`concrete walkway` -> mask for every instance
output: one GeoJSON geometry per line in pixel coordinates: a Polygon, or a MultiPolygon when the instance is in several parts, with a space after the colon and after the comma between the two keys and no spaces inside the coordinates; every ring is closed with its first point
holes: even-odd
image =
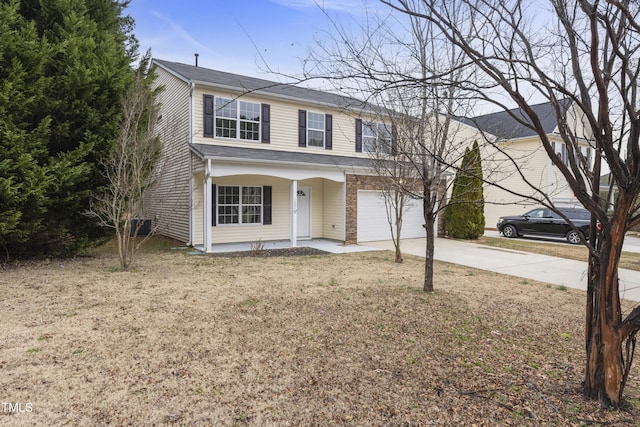
{"type": "MultiPolygon", "coordinates": [[[[437,260],[534,280],[577,289],[586,290],[587,262],[583,262],[519,251],[503,249],[474,243],[438,238],[435,243],[435,251],[434,258],[437,260]]],[[[620,290],[622,298],[634,301],[640,301],[640,272],[619,268],[620,290]]],[[[425,257],[425,239],[406,239],[402,241],[401,248],[404,253],[425,257]]],[[[378,242],[367,242],[367,245],[380,249],[393,250],[393,243],[388,240],[378,242]]]]}

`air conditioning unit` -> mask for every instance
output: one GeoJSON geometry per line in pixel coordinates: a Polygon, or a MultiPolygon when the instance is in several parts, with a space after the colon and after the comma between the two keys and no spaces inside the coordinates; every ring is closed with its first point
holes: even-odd
{"type": "Polygon", "coordinates": [[[152,228],[152,219],[133,219],[131,222],[130,236],[134,237],[137,226],[140,221],[142,223],[138,231],[137,236],[140,237],[145,237],[151,234],[152,228]]]}

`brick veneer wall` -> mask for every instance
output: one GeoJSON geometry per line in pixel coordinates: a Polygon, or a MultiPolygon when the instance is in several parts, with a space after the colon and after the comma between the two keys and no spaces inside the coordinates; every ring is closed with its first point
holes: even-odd
{"type": "MultiPolygon", "coordinates": [[[[345,244],[353,244],[357,243],[357,220],[358,216],[357,203],[357,198],[358,190],[381,190],[389,179],[377,176],[365,175],[346,175],[346,200],[345,237],[345,244]]],[[[442,180],[439,187],[440,194],[438,199],[444,200],[442,192],[446,191],[446,185],[444,180],[442,180]]],[[[438,236],[444,236],[444,231],[442,221],[438,221],[438,236]]]]}

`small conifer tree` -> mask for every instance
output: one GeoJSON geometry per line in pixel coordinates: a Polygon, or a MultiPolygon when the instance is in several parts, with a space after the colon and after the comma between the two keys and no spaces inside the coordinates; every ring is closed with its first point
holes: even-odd
{"type": "Polygon", "coordinates": [[[475,141],[471,150],[467,149],[463,158],[461,166],[455,177],[451,198],[444,212],[444,222],[449,236],[461,239],[476,239],[484,233],[485,222],[484,213],[484,203],[481,156],[477,141],[475,141]]]}

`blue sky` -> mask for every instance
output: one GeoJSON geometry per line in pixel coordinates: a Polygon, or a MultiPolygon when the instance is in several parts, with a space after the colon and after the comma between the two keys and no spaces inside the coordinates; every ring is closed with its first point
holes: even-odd
{"type": "Polygon", "coordinates": [[[304,58],[308,49],[313,47],[315,38],[323,38],[329,27],[329,21],[317,4],[321,4],[330,15],[339,19],[351,19],[362,10],[364,0],[183,0],[133,0],[127,11],[136,21],[135,34],[141,44],[141,54],[150,47],[154,57],[162,59],[190,64],[194,64],[194,53],[199,53],[198,66],[264,78],[272,78],[265,71],[264,61],[272,69],[285,74],[298,74],[302,69],[300,58],[304,58]]]}

